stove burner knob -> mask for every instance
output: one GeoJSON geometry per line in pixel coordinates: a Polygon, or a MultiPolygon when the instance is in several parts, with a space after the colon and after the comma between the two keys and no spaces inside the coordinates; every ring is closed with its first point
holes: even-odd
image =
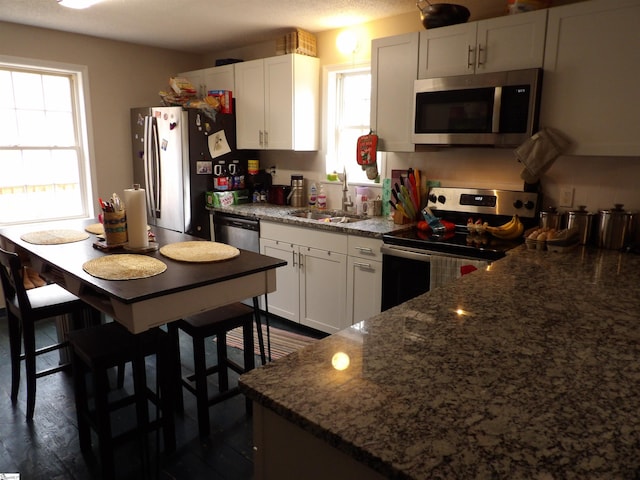
{"type": "Polygon", "coordinates": [[[440,195],[439,197],[438,195],[438,200],[440,203],[445,204],[446,202],[446,197],[444,195],[440,195]]]}
{"type": "Polygon", "coordinates": [[[526,209],[530,210],[534,208],[535,207],[535,203],[533,201],[529,200],[524,205],[526,209]]]}
{"type": "Polygon", "coordinates": [[[513,204],[513,206],[517,209],[518,209],[522,208],[523,204],[524,203],[520,200],[516,200],[513,204]]]}
{"type": "Polygon", "coordinates": [[[434,194],[430,194],[428,198],[430,202],[435,203],[436,203],[437,199],[436,195],[434,194]]]}

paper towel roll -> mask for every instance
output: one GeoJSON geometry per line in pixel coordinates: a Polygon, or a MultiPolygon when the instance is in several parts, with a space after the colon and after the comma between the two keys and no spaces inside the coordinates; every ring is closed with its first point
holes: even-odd
{"type": "Polygon", "coordinates": [[[129,248],[137,249],[148,248],[149,244],[148,239],[146,209],[146,201],[144,189],[135,188],[124,190],[124,198],[127,221],[128,245],[129,248]]]}

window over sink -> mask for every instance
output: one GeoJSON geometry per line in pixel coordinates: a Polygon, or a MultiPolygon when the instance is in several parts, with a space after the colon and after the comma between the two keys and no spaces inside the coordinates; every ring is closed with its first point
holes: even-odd
{"type": "MultiPolygon", "coordinates": [[[[371,184],[376,181],[368,179],[366,173],[356,161],[356,147],[358,137],[368,134],[370,130],[371,75],[369,63],[358,65],[339,65],[325,67],[325,86],[326,110],[324,126],[325,130],[326,174],[334,172],[341,173],[345,167],[349,183],[371,184]]],[[[377,158],[378,172],[382,171],[383,154],[378,151],[377,158]]]]}

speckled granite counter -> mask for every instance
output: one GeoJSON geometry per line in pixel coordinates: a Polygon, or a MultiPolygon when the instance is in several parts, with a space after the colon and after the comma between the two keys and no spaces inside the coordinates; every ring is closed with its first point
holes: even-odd
{"type": "Polygon", "coordinates": [[[640,256],[585,248],[561,255],[518,248],[487,271],[478,271],[320,341],[311,346],[242,376],[242,390],[253,400],[389,478],[436,479],[638,479],[640,463],[640,256]],[[342,372],[332,369],[331,357],[340,350],[351,357],[351,366],[342,372]]]}
{"type": "Polygon", "coordinates": [[[384,217],[369,217],[361,221],[350,223],[326,223],[314,220],[292,216],[291,212],[303,210],[299,207],[281,206],[262,203],[245,204],[211,208],[213,212],[223,212],[250,218],[258,218],[262,220],[273,221],[302,227],[311,228],[362,236],[379,237],[384,233],[406,229],[410,225],[397,225],[384,217]]]}

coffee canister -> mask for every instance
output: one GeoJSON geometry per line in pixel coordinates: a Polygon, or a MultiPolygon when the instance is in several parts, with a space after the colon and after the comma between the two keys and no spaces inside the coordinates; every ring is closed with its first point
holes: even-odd
{"type": "Polygon", "coordinates": [[[606,210],[601,210],[599,213],[597,235],[597,246],[609,249],[619,249],[627,244],[631,237],[633,224],[633,214],[624,210],[622,204],[615,204],[614,208],[606,210]]]}
{"type": "Polygon", "coordinates": [[[540,212],[539,217],[540,220],[539,225],[542,228],[555,229],[559,229],[561,226],[561,213],[557,212],[555,207],[550,207],[545,210],[540,212]]]}
{"type": "Polygon", "coordinates": [[[306,199],[304,189],[304,180],[302,175],[298,174],[293,174],[295,175],[291,175],[291,190],[289,195],[290,197],[290,205],[296,207],[303,207],[306,203],[306,199]]]}
{"type": "Polygon", "coordinates": [[[586,210],[586,206],[579,206],[577,210],[572,210],[567,212],[567,229],[577,227],[579,231],[579,243],[583,245],[589,243],[592,238],[593,226],[593,221],[594,215],[586,210]]]}

